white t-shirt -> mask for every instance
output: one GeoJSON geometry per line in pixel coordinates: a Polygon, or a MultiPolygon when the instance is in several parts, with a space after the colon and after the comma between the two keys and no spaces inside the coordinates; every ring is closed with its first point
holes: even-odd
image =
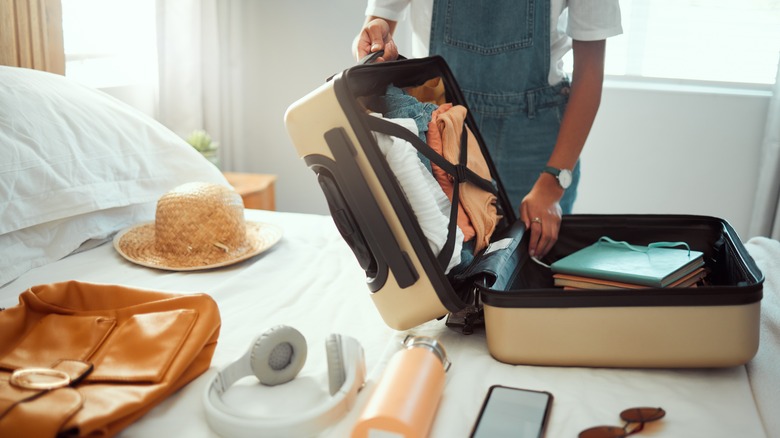
{"type": "MultiPolygon", "coordinates": [[[[602,40],[622,33],[621,18],[618,0],[574,0],[570,4],[569,0],[551,0],[550,41],[551,49],[549,83],[554,86],[564,78],[562,57],[571,49],[571,39],[586,41],[602,40]]],[[[382,17],[389,20],[398,21],[411,17],[412,39],[412,57],[423,57],[429,55],[430,27],[434,0],[368,0],[366,15],[382,17]]]]}

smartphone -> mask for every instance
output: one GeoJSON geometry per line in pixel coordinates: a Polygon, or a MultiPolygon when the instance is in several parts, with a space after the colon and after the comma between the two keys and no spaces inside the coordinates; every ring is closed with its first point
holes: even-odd
{"type": "Polygon", "coordinates": [[[552,394],[548,392],[509,387],[500,385],[493,385],[489,389],[481,408],[470,437],[475,438],[543,438],[553,400],[552,394]]]}

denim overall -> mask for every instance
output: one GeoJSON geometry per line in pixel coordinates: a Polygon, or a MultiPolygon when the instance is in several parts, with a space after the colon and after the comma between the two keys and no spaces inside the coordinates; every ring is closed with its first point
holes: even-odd
{"type": "MultiPolygon", "coordinates": [[[[485,2],[470,0],[435,0],[431,27],[430,54],[442,55],[452,70],[463,92],[514,209],[518,211],[523,198],[531,189],[548,160],[555,144],[570,90],[568,80],[550,87],[548,79],[550,60],[550,0],[492,0],[485,2]]],[[[573,171],[573,181],[560,202],[564,215],[571,212],[580,175],[579,162],[573,171]]]]}

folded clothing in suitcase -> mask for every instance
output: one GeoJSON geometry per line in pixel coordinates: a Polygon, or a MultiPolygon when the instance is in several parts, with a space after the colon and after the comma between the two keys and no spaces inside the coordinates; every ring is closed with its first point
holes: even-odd
{"type": "MultiPolygon", "coordinates": [[[[568,215],[563,218],[558,242],[542,262],[549,264],[597,241],[602,236],[643,246],[658,241],[682,241],[704,254],[707,282],[694,288],[599,289],[572,291],[553,286],[552,271],[528,257],[524,225],[515,217],[491,159],[470,112],[464,121],[477,141],[489,169],[496,198],[497,220],[489,248],[478,252],[468,266],[445,275],[452,247],[435,254],[421,229],[419,220],[378,146],[375,131],[409,138],[371,115],[371,102],[391,87],[417,87],[436,77],[443,80],[447,102],[467,106],[455,79],[441,56],[352,66],[290,106],[285,117],[286,126],[299,155],[316,174],[336,225],[366,273],[370,294],[385,323],[402,331],[451,313],[461,314],[467,329],[477,314],[468,313],[467,309],[483,309],[488,351],[498,360],[514,364],[629,367],[721,367],[746,363],[757,353],[763,277],[731,226],[721,218],[687,215],[568,215]]],[[[483,184],[469,169],[456,163],[446,169],[456,181],[483,184]]],[[[420,147],[421,154],[433,158],[420,147]]]]}

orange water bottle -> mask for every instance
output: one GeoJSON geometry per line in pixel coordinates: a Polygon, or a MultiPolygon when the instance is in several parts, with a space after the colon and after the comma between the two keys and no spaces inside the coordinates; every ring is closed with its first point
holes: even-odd
{"type": "Polygon", "coordinates": [[[367,438],[375,436],[386,436],[396,438],[423,438],[427,436],[434,419],[445,384],[445,374],[450,365],[443,345],[433,338],[424,336],[407,336],[403,343],[404,348],[393,355],[352,431],[351,438],[367,438]]]}

